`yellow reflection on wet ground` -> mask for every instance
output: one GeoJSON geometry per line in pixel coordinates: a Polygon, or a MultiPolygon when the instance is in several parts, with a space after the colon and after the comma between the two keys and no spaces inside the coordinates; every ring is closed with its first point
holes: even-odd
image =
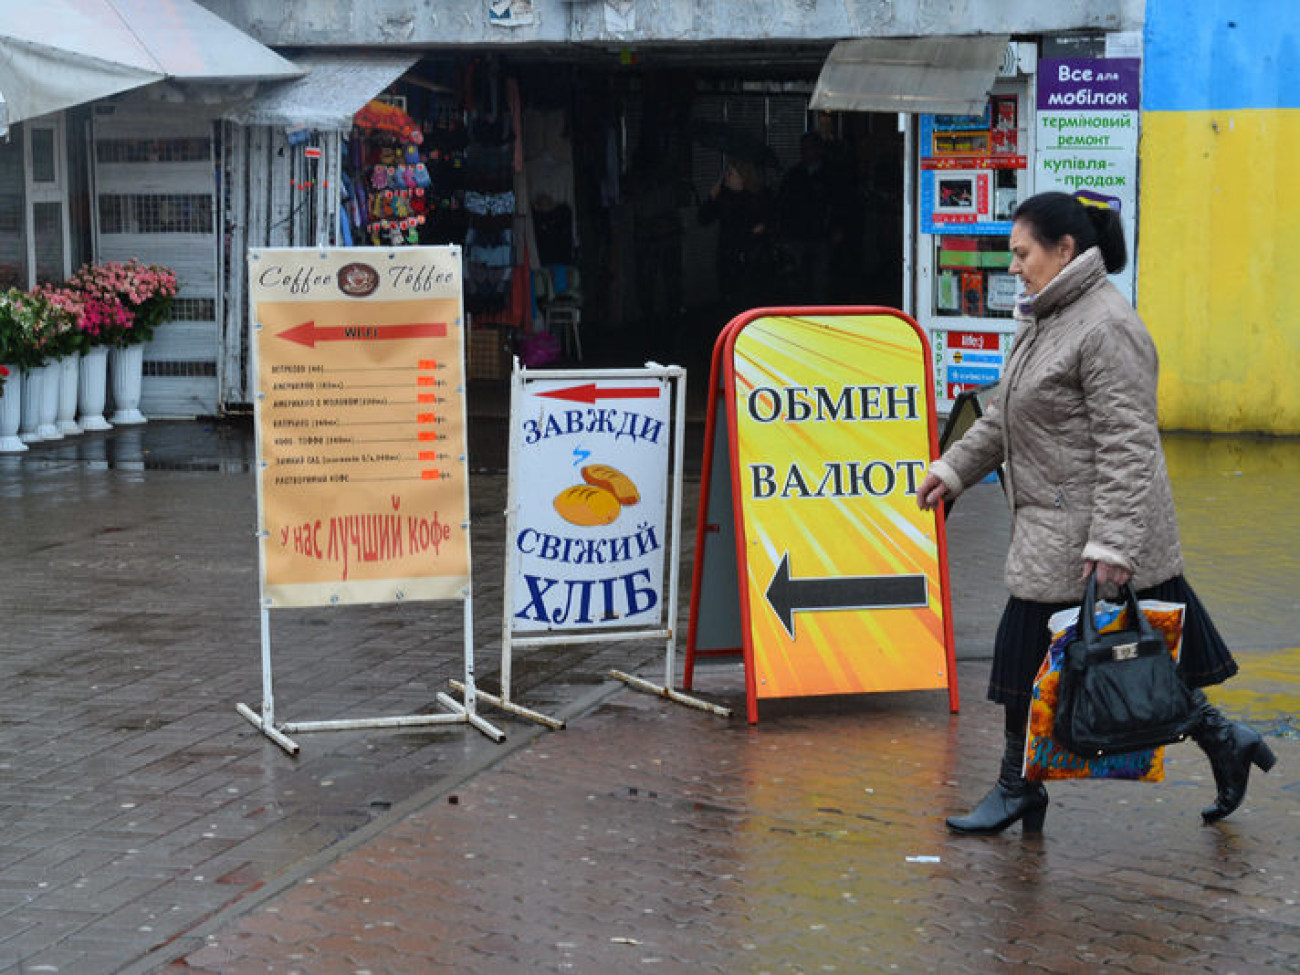
{"type": "Polygon", "coordinates": [[[1297,718],[1300,713],[1300,491],[1300,439],[1167,434],[1163,440],[1175,496],[1188,577],[1236,654],[1241,670],[1233,680],[1207,691],[1212,699],[1231,714],[1246,717],[1279,734],[1298,737],[1297,718]]]}
{"type": "Polygon", "coordinates": [[[1238,675],[1227,683],[1207,689],[1207,696],[1227,714],[1249,720],[1262,732],[1300,739],[1300,649],[1289,648],[1276,651],[1239,654],[1238,659],[1241,669],[1238,675]]]}

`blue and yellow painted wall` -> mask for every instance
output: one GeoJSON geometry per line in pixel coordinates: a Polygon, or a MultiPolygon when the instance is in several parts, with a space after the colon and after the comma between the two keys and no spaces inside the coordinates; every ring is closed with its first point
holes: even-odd
{"type": "Polygon", "coordinates": [[[1139,309],[1154,336],[1161,355],[1160,420],[1167,429],[1300,435],[1300,0],[1146,0],[1139,222],[1139,309]]]}

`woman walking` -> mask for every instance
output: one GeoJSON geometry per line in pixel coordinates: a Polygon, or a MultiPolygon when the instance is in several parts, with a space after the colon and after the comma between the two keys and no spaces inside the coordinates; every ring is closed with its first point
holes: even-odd
{"type": "Polygon", "coordinates": [[[1140,597],[1183,603],[1186,608],[1179,671],[1197,701],[1200,716],[1192,737],[1209,758],[1217,789],[1215,801],[1201,812],[1206,824],[1227,817],[1243,802],[1252,764],[1267,772],[1276,761],[1271,749],[1251,727],[1228,720],[1209,703],[1200,689],[1235,675],[1238,666],[1204,608],[1186,581],[1171,490],[1157,426],[1157,354],[1144,324],[1107,276],[1126,265],[1127,251],[1117,211],[1053,191],[1026,199],[1013,214],[1011,269],[1024,285],[1015,310],[1019,325],[1000,385],[1000,399],[933,465],[918,490],[918,505],[929,511],[1003,464],[1013,530],[1004,574],[1010,595],[997,631],[988,697],[1005,706],[1005,748],[997,783],[970,814],[946,820],[952,831],[993,834],[1022,819],[1025,831],[1041,830],[1049,799],[1043,783],[1025,781],[1021,773],[1032,681],[1051,641],[1047,620],[1057,611],[1080,604],[1086,576],[1095,571],[1098,583],[1134,584],[1140,597]]]}

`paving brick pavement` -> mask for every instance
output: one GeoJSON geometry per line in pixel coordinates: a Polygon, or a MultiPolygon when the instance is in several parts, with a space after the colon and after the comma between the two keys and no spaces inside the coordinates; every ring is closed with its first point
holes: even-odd
{"type": "MultiPolygon", "coordinates": [[[[304,862],[402,809],[424,790],[458,780],[504,753],[501,746],[465,726],[391,732],[345,732],[303,736],[301,757],[290,759],[236,714],[235,702],[261,702],[254,493],[249,430],[238,424],[153,423],[34,447],[25,457],[0,457],[0,884],[0,972],[110,973],[145,957],[304,862]]],[[[281,721],[438,711],[434,696],[462,674],[459,606],[428,604],[287,612],[272,617],[277,716],[281,721]]],[[[498,670],[504,476],[494,471],[499,445],[478,443],[471,448],[476,592],[475,630],[482,684],[489,689],[498,670]]],[[[600,690],[610,667],[638,670],[661,649],[627,644],[545,648],[515,655],[514,697],[554,714],[600,690]]],[[[487,715],[515,739],[534,727],[487,715]]]]}
{"type": "MultiPolygon", "coordinates": [[[[558,733],[537,740],[234,922],[217,929],[168,971],[237,973],[480,972],[993,972],[1282,972],[1300,967],[1300,851],[1296,851],[1299,742],[1279,739],[1280,773],[1255,782],[1246,806],[1218,828],[1201,827],[1197,811],[1213,790],[1204,760],[1190,744],[1171,749],[1165,784],[1075,783],[1056,785],[1043,837],[961,838],[947,835],[941,816],[969,801],[987,777],[1000,734],[999,711],[984,703],[950,717],[942,694],[883,695],[837,708],[787,707],[764,717],[757,729],[625,690],[558,733]]],[[[743,677],[737,667],[712,667],[701,682],[739,706],[743,677]]],[[[978,683],[983,667],[970,661],[959,668],[967,686],[978,683]]]]}
{"type": "MultiPolygon", "coordinates": [[[[554,735],[488,712],[511,736],[500,746],[467,729],[305,735],[303,756],[291,760],[234,714],[233,702],[259,700],[254,509],[246,430],[154,423],[0,459],[0,695],[0,970],[17,972],[286,971],[626,970],[806,971],[837,970],[1096,970],[1098,960],[1156,972],[1166,957],[1191,970],[1248,972],[1296,964],[1296,622],[1297,514],[1286,509],[1300,457],[1295,443],[1174,437],[1170,452],[1193,578],[1246,666],[1220,698],[1230,710],[1267,722],[1282,762],[1254,783],[1247,808],[1214,830],[1196,825],[1209,774],[1194,748],[1177,749],[1165,786],[1059,787],[1045,839],[1026,843],[1016,835],[959,844],[942,834],[941,816],[979,796],[987,782],[998,714],[982,701],[983,655],[1002,596],[996,569],[1005,546],[1005,514],[992,484],[959,503],[950,532],[964,713],[949,717],[941,695],[880,695],[836,708],[814,701],[766,715],[757,729],[628,692],[613,693],[603,677],[611,665],[659,677],[658,652],[636,645],[562,647],[515,655],[515,695],[525,704],[575,719],[554,735]]],[[[459,612],[423,605],[275,616],[277,706],[282,719],[420,711],[459,669],[459,612]]],[[[493,685],[500,607],[501,443],[471,442],[477,638],[481,683],[493,685]]],[[[736,702],[738,671],[724,664],[700,674],[701,690],[736,702]]]]}

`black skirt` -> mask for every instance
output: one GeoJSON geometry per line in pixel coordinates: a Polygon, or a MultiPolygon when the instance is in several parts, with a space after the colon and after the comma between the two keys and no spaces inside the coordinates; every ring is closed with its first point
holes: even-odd
{"type": "MultiPolygon", "coordinates": [[[[1013,596],[1008,601],[998,626],[988,693],[989,700],[1019,709],[1028,709],[1034,678],[1051,642],[1048,622],[1053,613],[1079,605],[1075,603],[1050,604],[1019,599],[1013,596]]],[[[1185,604],[1184,626],[1179,668],[1184,681],[1191,687],[1203,687],[1223,682],[1235,674],[1239,668],[1201,601],[1181,574],[1162,583],[1140,591],[1138,597],[1185,604]]]]}

